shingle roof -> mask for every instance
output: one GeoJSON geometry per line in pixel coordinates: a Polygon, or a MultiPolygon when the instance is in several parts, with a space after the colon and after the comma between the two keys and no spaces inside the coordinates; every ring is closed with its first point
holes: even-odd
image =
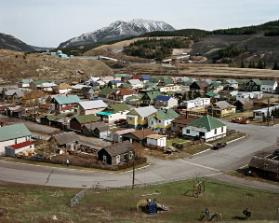
{"type": "Polygon", "coordinates": [[[105,150],[112,156],[116,156],[120,154],[126,153],[133,150],[133,147],[131,143],[127,142],[121,142],[123,143],[119,143],[113,144],[110,146],[103,148],[105,150]]]}
{"type": "Polygon", "coordinates": [[[208,115],[206,115],[189,123],[189,126],[191,126],[199,128],[204,128],[208,131],[212,131],[210,130],[218,128],[225,126],[226,125],[217,119],[208,115]]]}
{"type": "Polygon", "coordinates": [[[13,124],[15,125],[10,125],[2,127],[0,127],[0,141],[5,141],[13,139],[27,136],[31,136],[32,135],[30,131],[28,129],[24,124],[13,124]]]}
{"type": "Polygon", "coordinates": [[[87,110],[91,109],[106,108],[108,105],[107,104],[102,101],[104,100],[95,100],[91,101],[83,101],[79,102],[79,104],[83,109],[87,110]]]}
{"type": "Polygon", "coordinates": [[[73,143],[74,142],[79,141],[79,138],[77,134],[73,132],[62,132],[64,133],[60,133],[53,135],[53,137],[58,145],[64,145],[69,143],[73,143]]]}
{"type": "Polygon", "coordinates": [[[77,103],[81,100],[80,99],[77,95],[58,95],[54,97],[54,100],[57,101],[58,104],[68,104],[77,103]]]}

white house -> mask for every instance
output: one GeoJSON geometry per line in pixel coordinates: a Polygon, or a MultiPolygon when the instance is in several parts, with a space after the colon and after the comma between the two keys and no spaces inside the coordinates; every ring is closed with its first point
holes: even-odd
{"type": "Polygon", "coordinates": [[[98,112],[102,111],[109,106],[102,100],[94,100],[92,101],[83,101],[79,102],[79,106],[80,114],[87,115],[92,114],[96,114],[98,112]]]}
{"type": "Polygon", "coordinates": [[[174,110],[170,109],[165,109],[167,110],[160,110],[158,111],[153,115],[148,118],[148,127],[154,130],[163,130],[163,131],[171,126],[172,121],[179,116],[174,110]]]}
{"type": "Polygon", "coordinates": [[[196,109],[207,108],[211,103],[210,98],[197,98],[195,99],[182,102],[183,103],[181,104],[186,106],[186,109],[196,109]]]}
{"type": "Polygon", "coordinates": [[[129,113],[130,109],[126,104],[113,104],[109,106],[103,111],[99,112],[96,113],[97,116],[101,117],[101,120],[107,123],[111,123],[110,124],[120,120],[126,120],[127,118],[127,114],[129,113]]]}
{"type": "Polygon", "coordinates": [[[160,91],[161,93],[174,92],[180,92],[182,89],[180,85],[170,84],[168,85],[167,85],[160,87],[160,91]]]}
{"type": "Polygon", "coordinates": [[[274,105],[276,106],[265,107],[267,108],[258,109],[253,111],[253,116],[255,120],[259,120],[263,121],[264,119],[268,117],[268,113],[270,117],[271,114],[273,113],[271,112],[277,109],[279,109],[279,105],[274,105]]]}
{"type": "Polygon", "coordinates": [[[182,135],[193,138],[199,139],[203,139],[206,141],[210,141],[218,139],[226,136],[227,129],[226,125],[217,119],[213,117],[207,115],[195,120],[194,120],[185,127],[182,130],[182,135]]]}
{"type": "Polygon", "coordinates": [[[261,85],[261,91],[267,93],[274,93],[276,90],[278,86],[278,82],[274,80],[262,80],[261,85]]]}
{"type": "Polygon", "coordinates": [[[163,135],[156,134],[152,134],[147,136],[147,146],[152,148],[152,147],[156,148],[160,147],[158,148],[165,148],[167,144],[166,141],[167,143],[167,137],[163,135]]]}
{"type": "Polygon", "coordinates": [[[263,92],[259,91],[256,91],[252,92],[238,92],[238,94],[236,96],[236,100],[245,99],[261,99],[263,96],[263,92]]]}
{"type": "Polygon", "coordinates": [[[29,142],[31,142],[31,138],[32,134],[31,133],[24,124],[13,124],[15,125],[11,125],[0,127],[0,155],[3,155],[5,152],[5,147],[10,146],[8,147],[12,147],[18,144],[29,142]]]}
{"type": "Polygon", "coordinates": [[[164,95],[160,95],[156,97],[154,101],[156,109],[157,108],[161,108],[168,109],[173,108],[178,106],[178,100],[176,98],[164,95]]]}
{"type": "Polygon", "coordinates": [[[127,81],[131,84],[131,85],[133,89],[138,89],[143,88],[143,82],[141,80],[137,79],[131,79],[127,81]]]}

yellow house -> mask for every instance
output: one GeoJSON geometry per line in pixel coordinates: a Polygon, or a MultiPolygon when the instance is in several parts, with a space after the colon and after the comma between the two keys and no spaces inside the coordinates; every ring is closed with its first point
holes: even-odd
{"type": "Polygon", "coordinates": [[[143,107],[135,108],[127,114],[127,121],[129,126],[136,128],[140,127],[144,127],[148,125],[148,117],[156,113],[157,111],[157,109],[152,106],[145,106],[147,107],[143,107]]]}
{"type": "Polygon", "coordinates": [[[218,101],[220,102],[216,102],[214,106],[210,107],[208,112],[212,114],[212,112],[215,117],[223,117],[228,116],[232,114],[236,113],[236,107],[233,105],[232,105],[225,101],[218,101]]]}

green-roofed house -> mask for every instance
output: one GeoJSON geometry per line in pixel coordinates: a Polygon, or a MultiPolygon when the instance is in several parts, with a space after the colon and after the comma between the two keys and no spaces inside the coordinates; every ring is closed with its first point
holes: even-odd
{"type": "Polygon", "coordinates": [[[96,122],[100,120],[100,117],[97,117],[97,116],[93,114],[88,114],[90,115],[80,115],[73,117],[70,121],[70,129],[74,130],[75,131],[81,131],[83,126],[86,124],[88,124],[96,122]]]}
{"type": "Polygon", "coordinates": [[[110,105],[104,110],[95,114],[102,119],[100,120],[103,121],[107,123],[113,123],[120,120],[125,119],[126,121],[127,115],[127,114],[130,110],[129,106],[127,104],[117,103],[119,104],[114,104],[110,105]]]}
{"type": "Polygon", "coordinates": [[[32,147],[33,145],[31,138],[32,134],[24,124],[12,124],[14,125],[9,125],[1,127],[0,128],[0,155],[3,155],[5,152],[5,148],[8,147],[12,148],[15,150],[17,150],[21,149],[27,145],[32,147]]]}
{"type": "Polygon", "coordinates": [[[159,110],[154,114],[148,118],[148,127],[154,130],[162,132],[165,132],[166,129],[170,128],[173,120],[179,116],[178,112],[177,114],[173,109],[166,109],[164,110],[159,110]]]}
{"type": "Polygon", "coordinates": [[[211,116],[207,115],[200,118],[196,119],[191,122],[187,126],[182,129],[182,135],[191,138],[198,139],[202,139],[206,141],[210,141],[218,139],[226,136],[227,129],[226,125],[217,119],[211,116]]]}
{"type": "Polygon", "coordinates": [[[154,102],[155,98],[161,94],[159,90],[153,90],[151,91],[147,91],[143,93],[142,99],[142,103],[144,106],[148,106],[149,105],[154,104],[154,102]]]}
{"type": "Polygon", "coordinates": [[[78,107],[78,103],[80,102],[80,98],[76,95],[58,95],[54,97],[53,96],[52,103],[54,103],[56,112],[59,113],[65,113],[74,112],[77,107],[78,107]]]}

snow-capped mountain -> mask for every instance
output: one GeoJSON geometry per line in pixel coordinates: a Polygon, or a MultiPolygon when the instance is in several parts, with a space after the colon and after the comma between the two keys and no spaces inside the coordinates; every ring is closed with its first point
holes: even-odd
{"type": "Polygon", "coordinates": [[[82,46],[94,43],[110,41],[122,39],[128,37],[134,36],[138,36],[148,32],[161,31],[174,31],[175,29],[170,25],[166,23],[161,21],[157,21],[140,19],[135,19],[129,22],[123,21],[117,21],[112,23],[107,27],[105,27],[94,32],[86,33],[62,43],[59,46],[59,48],[75,47],[82,46]]]}

